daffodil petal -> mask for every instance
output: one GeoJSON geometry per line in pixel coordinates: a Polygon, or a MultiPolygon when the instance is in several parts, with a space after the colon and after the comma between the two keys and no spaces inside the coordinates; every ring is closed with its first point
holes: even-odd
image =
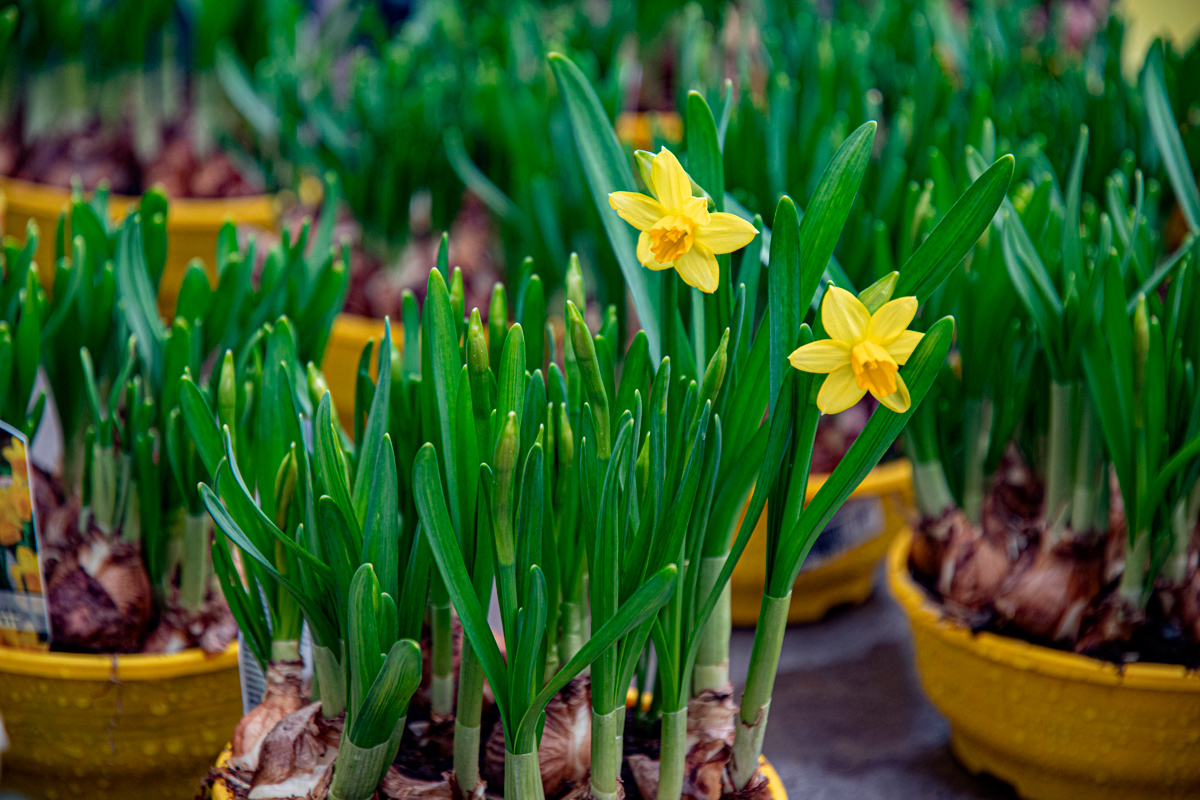
{"type": "Polygon", "coordinates": [[[664,147],[653,159],[651,170],[651,183],[659,202],[671,213],[683,213],[687,200],[692,197],[690,178],[674,155],[664,147]]]}
{"type": "Polygon", "coordinates": [[[667,215],[666,209],[656,199],[640,193],[623,191],[609,193],[609,204],[622,219],[641,231],[647,231],[662,218],[667,215]]]}
{"type": "Polygon", "coordinates": [[[719,284],[719,267],[714,254],[702,244],[696,242],[691,250],[675,261],[675,267],[685,283],[707,293],[715,292],[719,284]]]}
{"type": "Polygon", "coordinates": [[[675,266],[675,262],[671,261],[667,262],[658,262],[651,248],[651,239],[648,232],[643,231],[639,235],[637,246],[637,257],[644,267],[656,271],[661,271],[669,269],[675,266]]]}
{"type": "Polygon", "coordinates": [[[855,405],[866,393],[864,389],[859,390],[851,366],[847,365],[832,371],[824,381],[818,394],[817,403],[819,410],[825,414],[834,414],[839,413],[855,405]]]}
{"type": "Polygon", "coordinates": [[[731,253],[749,244],[753,239],[757,232],[752,224],[731,213],[719,212],[710,215],[710,220],[707,224],[701,223],[696,235],[697,241],[704,244],[717,254],[731,253]]]}
{"type": "Polygon", "coordinates": [[[885,397],[877,397],[881,404],[887,408],[897,413],[902,413],[907,412],[911,404],[911,400],[909,390],[901,376],[898,373],[895,377],[897,384],[896,391],[885,397]]]}
{"type": "Polygon", "coordinates": [[[886,346],[886,350],[898,365],[904,365],[923,337],[923,332],[904,330],[899,336],[886,346]]]}
{"type": "Polygon", "coordinates": [[[651,248],[651,240],[649,235],[646,231],[642,231],[638,238],[636,254],[639,262],[648,267],[657,262],[651,248]]]}
{"type": "Polygon", "coordinates": [[[683,210],[684,214],[692,219],[698,226],[704,226],[710,223],[711,215],[708,209],[708,200],[704,197],[693,197],[685,201],[683,210]]]}
{"type": "Polygon", "coordinates": [[[884,346],[888,345],[905,330],[914,318],[918,308],[918,303],[916,297],[908,296],[892,300],[882,306],[872,315],[868,329],[868,338],[884,346]]]}
{"type": "Polygon", "coordinates": [[[866,337],[871,318],[866,308],[855,295],[843,289],[830,285],[823,298],[821,310],[823,326],[831,338],[853,345],[866,337]]]}
{"type": "Polygon", "coordinates": [[[789,359],[792,366],[799,370],[812,373],[826,374],[849,364],[849,348],[841,342],[827,339],[809,343],[797,349],[790,354],[789,359]]]}

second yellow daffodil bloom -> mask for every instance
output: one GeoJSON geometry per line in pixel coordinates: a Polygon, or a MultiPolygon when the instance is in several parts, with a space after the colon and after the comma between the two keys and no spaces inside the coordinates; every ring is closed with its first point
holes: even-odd
{"type": "Polygon", "coordinates": [[[884,406],[898,413],[907,412],[911,403],[909,391],[898,371],[922,339],[923,333],[907,330],[918,309],[917,298],[909,296],[887,302],[872,315],[856,296],[831,284],[821,303],[821,323],[830,338],[809,343],[795,350],[789,357],[790,363],[799,370],[828,375],[818,392],[817,405],[822,413],[835,414],[854,406],[868,391],[884,406]]]}
{"type": "Polygon", "coordinates": [[[715,292],[719,284],[719,267],[715,256],[736,251],[751,242],[758,231],[750,223],[731,213],[709,212],[706,198],[693,196],[690,178],[675,156],[665,147],[653,158],[649,182],[653,197],[639,193],[624,191],[609,193],[610,206],[627,222],[640,231],[637,247],[637,257],[642,264],[652,270],[675,269],[686,283],[707,293],[715,292]]]}

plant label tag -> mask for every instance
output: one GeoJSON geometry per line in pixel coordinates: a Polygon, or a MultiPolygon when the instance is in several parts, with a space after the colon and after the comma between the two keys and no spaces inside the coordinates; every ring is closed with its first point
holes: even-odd
{"type": "Polygon", "coordinates": [[[27,438],[8,424],[0,422],[0,645],[35,650],[48,650],[50,637],[49,615],[43,592],[42,567],[37,527],[35,519],[27,438]]]}

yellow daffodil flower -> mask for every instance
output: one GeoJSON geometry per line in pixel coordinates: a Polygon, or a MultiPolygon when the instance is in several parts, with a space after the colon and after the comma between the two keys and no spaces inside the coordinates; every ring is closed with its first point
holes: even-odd
{"type": "Polygon", "coordinates": [[[812,373],[828,374],[818,394],[817,405],[822,413],[835,414],[854,406],[868,391],[887,408],[898,413],[907,411],[911,403],[909,391],[898,371],[923,337],[923,333],[906,330],[917,312],[918,303],[915,297],[902,297],[886,303],[872,315],[858,298],[846,290],[830,285],[822,301],[821,312],[822,325],[830,338],[809,343],[795,350],[788,358],[796,369],[812,373]]]}
{"type": "Polygon", "coordinates": [[[719,268],[715,256],[733,252],[747,245],[757,233],[755,227],[734,214],[708,211],[707,198],[693,196],[690,178],[675,156],[664,147],[653,159],[650,174],[650,188],[654,197],[635,192],[614,192],[609,195],[610,206],[627,222],[640,231],[637,247],[637,257],[642,264],[652,270],[676,269],[686,283],[707,293],[715,292],[719,284],[719,268]]]}

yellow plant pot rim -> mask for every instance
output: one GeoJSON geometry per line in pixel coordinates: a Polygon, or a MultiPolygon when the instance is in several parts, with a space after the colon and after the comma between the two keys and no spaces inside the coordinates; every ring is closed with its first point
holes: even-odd
{"type": "Polygon", "coordinates": [[[922,628],[948,644],[972,652],[997,664],[1058,678],[1109,687],[1192,693],[1200,693],[1200,673],[1178,665],[1134,663],[1123,666],[1077,654],[1061,651],[989,632],[975,633],[959,623],[946,617],[923,589],[911,576],[907,564],[912,537],[911,529],[906,528],[897,536],[888,553],[888,582],[893,595],[906,610],[913,626],[922,628]]]}
{"type": "MultiPolygon", "coordinates": [[[[787,792],[777,772],[764,756],[759,757],[759,768],[767,779],[769,792],[772,800],[788,800],[787,792]]],[[[213,784],[212,795],[212,800],[233,800],[233,795],[227,788],[223,780],[218,780],[213,784]]],[[[230,747],[227,745],[220,755],[216,763],[217,768],[222,767],[228,762],[231,754],[230,747]]]]}
{"type": "MultiPolygon", "coordinates": [[[[270,193],[226,198],[171,198],[168,207],[168,224],[173,231],[210,230],[223,224],[226,218],[235,218],[253,223],[272,224],[278,215],[278,198],[270,193]]],[[[71,191],[63,188],[9,177],[0,177],[0,186],[8,193],[10,210],[41,218],[56,218],[71,197],[71,191]]],[[[118,211],[137,201],[136,197],[113,194],[108,197],[112,210],[118,211]]],[[[49,230],[41,235],[53,235],[49,230]]]]}
{"type": "Polygon", "coordinates": [[[102,655],[26,651],[14,648],[0,647],[0,674],[5,673],[77,681],[114,680],[129,681],[155,681],[214,672],[238,667],[238,646],[235,640],[221,653],[209,655],[199,648],[190,648],[178,653],[163,655],[138,654],[102,655]]]}

